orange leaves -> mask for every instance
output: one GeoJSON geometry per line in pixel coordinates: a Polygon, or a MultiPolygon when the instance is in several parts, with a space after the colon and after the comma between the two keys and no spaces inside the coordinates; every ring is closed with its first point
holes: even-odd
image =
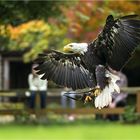
{"type": "Polygon", "coordinates": [[[10,34],[11,39],[18,39],[18,37],[19,37],[23,34],[24,34],[28,32],[34,32],[41,31],[46,32],[46,35],[50,33],[50,31],[49,27],[44,21],[38,20],[37,21],[33,20],[34,21],[30,21],[22,24],[18,26],[14,27],[10,25],[7,26],[7,28],[10,34]]]}
{"type": "Polygon", "coordinates": [[[20,36],[21,32],[21,29],[18,27],[14,27],[10,25],[8,25],[7,28],[10,34],[10,38],[12,39],[16,39],[20,36]]]}
{"type": "Polygon", "coordinates": [[[122,1],[117,1],[117,4],[114,4],[116,3],[112,1],[110,2],[109,3],[109,7],[119,12],[128,13],[140,13],[140,1],[130,1],[120,0],[122,1]]]}
{"type": "Polygon", "coordinates": [[[98,31],[104,26],[106,18],[109,14],[113,14],[114,16],[118,16],[122,14],[123,12],[123,15],[135,13],[140,13],[140,2],[136,1],[128,1],[124,0],[116,1],[107,1],[103,0],[99,1],[83,0],[79,0],[76,4],[71,6],[72,7],[60,7],[63,9],[62,11],[65,17],[66,22],[67,21],[65,26],[67,26],[68,30],[67,34],[70,35],[69,37],[75,40],[80,41],[88,41],[92,40],[98,35],[98,31]]]}
{"type": "Polygon", "coordinates": [[[73,23],[70,24],[69,32],[71,33],[76,37],[77,37],[82,33],[83,29],[83,27],[78,23],[73,22],[73,23]]]}
{"type": "Polygon", "coordinates": [[[98,29],[100,25],[99,21],[100,23],[103,19],[103,16],[101,16],[101,13],[98,9],[97,11],[99,2],[95,1],[84,1],[80,0],[77,4],[72,7],[66,8],[62,8],[63,14],[65,15],[67,22],[66,26],[68,26],[68,34],[70,34],[70,38],[71,37],[78,40],[79,41],[85,40],[89,41],[93,37],[94,39],[95,37],[95,35],[90,35],[95,33],[93,32],[97,30],[99,30],[98,29]]]}
{"type": "Polygon", "coordinates": [[[35,58],[37,53],[42,51],[42,50],[47,48],[49,46],[56,48],[54,49],[59,49],[68,43],[72,41],[85,42],[89,42],[96,38],[99,32],[102,28],[104,25],[106,17],[110,14],[112,14],[115,16],[119,16],[120,14],[127,15],[125,14],[135,13],[140,14],[140,2],[132,1],[126,1],[122,0],[118,1],[108,1],[102,0],[98,1],[92,0],[78,0],[80,1],[70,3],[70,5],[64,5],[58,6],[61,8],[62,14],[58,19],[56,18],[50,17],[49,16],[47,24],[44,20],[32,20],[19,25],[20,26],[13,26],[9,25],[5,26],[0,25],[0,35],[5,37],[7,34],[7,38],[10,40],[7,48],[12,49],[23,49],[29,47],[31,48],[31,52],[27,53],[25,56],[25,60],[29,60],[31,57],[35,58]]]}
{"type": "MultiPolygon", "coordinates": [[[[6,44],[5,48],[8,48],[10,50],[24,50],[26,48],[30,48],[30,51],[25,54],[24,56],[24,60],[27,61],[28,61],[35,58],[39,52],[41,52],[45,49],[47,49],[49,43],[49,39],[51,32],[51,28],[49,24],[42,20],[33,20],[25,23],[21,24],[17,26],[7,25],[6,29],[5,29],[8,33],[8,35],[6,37],[9,39],[7,44],[6,44]]],[[[2,27],[1,25],[0,27],[2,27]]]]}
{"type": "Polygon", "coordinates": [[[83,14],[87,16],[90,16],[91,14],[92,9],[93,7],[92,8],[92,3],[91,2],[89,3],[85,2],[81,2],[81,4],[77,6],[77,10],[83,14]],[[86,10],[89,9],[91,10],[86,10]],[[90,6],[91,8],[89,8],[90,6]]]}

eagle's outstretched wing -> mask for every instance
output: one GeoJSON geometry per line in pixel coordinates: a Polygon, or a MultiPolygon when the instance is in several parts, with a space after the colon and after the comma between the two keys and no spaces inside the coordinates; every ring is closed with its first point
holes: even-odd
{"type": "Polygon", "coordinates": [[[37,70],[37,74],[41,75],[43,74],[42,78],[40,79],[45,79],[54,81],[56,84],[68,87],[68,88],[72,88],[73,90],[87,88],[89,87],[90,88],[94,86],[94,81],[93,83],[94,78],[92,74],[86,69],[82,63],[82,56],[78,54],[70,53],[64,53],[57,51],[53,50],[39,55],[35,62],[38,64],[40,64],[34,69],[37,70]]]}
{"type": "Polygon", "coordinates": [[[114,19],[112,15],[111,15],[107,17],[106,23],[103,30],[99,35],[95,41],[94,40],[93,45],[96,49],[96,52],[99,57],[102,57],[102,59],[105,59],[108,66],[109,66],[113,69],[118,71],[121,70],[131,56],[134,50],[140,43],[140,17],[136,15],[132,15],[126,16],[123,17],[118,19],[114,19]]]}

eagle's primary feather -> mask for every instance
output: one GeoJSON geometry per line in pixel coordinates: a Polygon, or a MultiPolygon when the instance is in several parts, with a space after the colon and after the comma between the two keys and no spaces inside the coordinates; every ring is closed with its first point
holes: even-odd
{"type": "Polygon", "coordinates": [[[65,53],[53,50],[48,51],[45,53],[39,55],[36,61],[38,65],[35,69],[39,75],[43,74],[42,79],[46,79],[54,81],[56,84],[70,88],[74,90],[88,88],[94,88],[98,87],[101,91],[101,94],[95,98],[95,107],[101,108],[108,105],[111,101],[111,93],[115,91],[115,90],[119,92],[119,89],[116,82],[119,78],[111,72],[113,70],[120,71],[132,55],[135,49],[140,43],[140,17],[136,15],[130,15],[126,16],[116,19],[111,15],[109,15],[106,20],[106,23],[102,31],[95,40],[88,44],[86,43],[72,43],[68,45],[64,48],[73,52],[69,53],[65,53]]]}

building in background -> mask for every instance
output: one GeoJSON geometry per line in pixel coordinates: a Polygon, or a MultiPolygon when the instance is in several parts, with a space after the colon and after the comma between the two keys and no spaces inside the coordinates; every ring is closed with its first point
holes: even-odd
{"type": "Polygon", "coordinates": [[[0,52],[0,90],[18,89],[20,89],[28,88],[28,83],[27,78],[28,80],[28,74],[30,73],[31,69],[31,63],[24,63],[22,57],[22,55],[25,53],[21,51],[15,51],[7,52],[3,51],[5,52],[0,52]]]}

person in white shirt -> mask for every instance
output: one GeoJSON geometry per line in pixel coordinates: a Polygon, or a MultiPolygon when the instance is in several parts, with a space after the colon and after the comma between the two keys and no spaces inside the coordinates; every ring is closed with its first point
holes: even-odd
{"type": "Polygon", "coordinates": [[[35,106],[35,102],[36,94],[40,94],[40,104],[41,102],[40,106],[42,109],[46,107],[46,103],[47,87],[48,81],[46,80],[41,80],[39,76],[35,73],[34,67],[36,67],[36,65],[33,65],[32,68],[32,73],[29,74],[28,79],[29,89],[31,93],[30,100],[30,108],[34,108],[35,106]]]}

